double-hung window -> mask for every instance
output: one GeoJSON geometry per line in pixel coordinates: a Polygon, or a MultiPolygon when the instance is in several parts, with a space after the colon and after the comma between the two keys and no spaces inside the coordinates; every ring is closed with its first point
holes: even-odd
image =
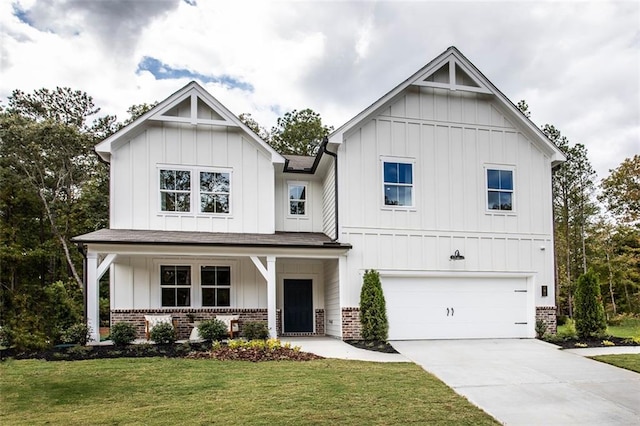
{"type": "Polygon", "coordinates": [[[289,183],[288,188],[288,192],[289,214],[291,215],[302,216],[306,215],[307,189],[306,184],[302,183],[289,183]]]}
{"type": "Polygon", "coordinates": [[[181,307],[190,306],[191,302],[191,266],[162,265],[160,273],[161,289],[161,305],[164,307],[181,307]]]}
{"type": "Polygon", "coordinates": [[[161,199],[160,204],[161,211],[172,212],[190,212],[191,208],[191,172],[188,170],[180,170],[160,169],[160,195],[161,199]]]}
{"type": "Polygon", "coordinates": [[[227,169],[208,169],[192,167],[178,168],[174,169],[169,166],[159,168],[160,211],[199,214],[230,214],[231,186],[231,171],[227,169]]]}
{"type": "Polygon", "coordinates": [[[202,171],[200,173],[200,211],[204,213],[229,213],[230,181],[230,173],[202,171]]]}
{"type": "Polygon", "coordinates": [[[487,177],[487,209],[494,211],[513,211],[514,207],[514,183],[513,170],[508,169],[488,168],[486,169],[487,177]]]}
{"type": "Polygon", "coordinates": [[[231,294],[231,268],[228,266],[201,266],[200,274],[202,298],[202,306],[225,307],[230,306],[231,294]]]}
{"type": "Polygon", "coordinates": [[[413,163],[405,162],[401,162],[383,161],[383,180],[384,202],[384,206],[393,206],[410,207],[414,205],[413,182],[413,163]]]}

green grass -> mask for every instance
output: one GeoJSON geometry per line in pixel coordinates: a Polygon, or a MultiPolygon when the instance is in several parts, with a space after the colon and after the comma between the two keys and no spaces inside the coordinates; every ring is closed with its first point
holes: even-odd
{"type": "MultiPolygon", "coordinates": [[[[616,337],[625,338],[640,337],[640,318],[626,318],[618,325],[609,325],[607,328],[607,334],[616,337]]],[[[557,327],[557,334],[560,336],[569,336],[575,333],[575,328],[569,320],[566,324],[557,327]]]]}
{"type": "Polygon", "coordinates": [[[640,373],[640,354],[619,354],[617,355],[604,355],[591,357],[591,358],[601,362],[607,363],[618,367],[627,369],[635,372],[640,373]]]}
{"type": "Polygon", "coordinates": [[[495,420],[416,365],[407,363],[373,363],[338,360],[322,360],[307,362],[270,362],[258,363],[223,361],[151,358],[145,359],[122,359],[67,362],[23,361],[9,360],[0,364],[0,416],[3,424],[209,424],[447,424],[497,424],[495,420]]]}

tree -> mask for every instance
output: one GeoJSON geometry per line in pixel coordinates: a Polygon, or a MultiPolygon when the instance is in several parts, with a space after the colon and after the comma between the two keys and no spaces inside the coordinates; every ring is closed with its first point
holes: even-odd
{"type": "Polygon", "coordinates": [[[616,169],[610,170],[610,175],[602,181],[601,185],[602,191],[600,198],[608,207],[608,211],[614,215],[617,219],[626,223],[637,223],[640,219],[640,155],[635,155],[634,157],[625,159],[616,169]]]}
{"type": "Polygon", "coordinates": [[[590,269],[587,273],[583,274],[578,278],[575,296],[574,316],[575,320],[577,333],[580,338],[598,337],[606,332],[606,322],[600,289],[597,277],[593,270],[590,269]]]}
{"type": "Polygon", "coordinates": [[[258,136],[265,141],[268,142],[270,141],[270,135],[267,130],[263,127],[252,117],[250,113],[241,113],[238,117],[242,123],[243,123],[248,127],[258,136]]]}
{"type": "Polygon", "coordinates": [[[373,340],[386,341],[388,336],[388,323],[386,313],[386,304],[378,272],[374,270],[367,270],[364,275],[360,298],[360,311],[361,333],[364,340],[373,340]]]}
{"type": "Polygon", "coordinates": [[[278,118],[276,126],[272,128],[269,142],[274,149],[283,154],[292,154],[310,156],[315,154],[321,140],[333,130],[333,126],[327,126],[323,125],[319,114],[310,109],[306,109],[299,111],[295,110],[288,112],[282,117],[278,118]]]}
{"type": "Polygon", "coordinates": [[[526,101],[524,100],[520,100],[516,105],[518,109],[522,112],[525,117],[530,118],[531,114],[529,111],[529,107],[526,101]]]}
{"type": "Polygon", "coordinates": [[[589,162],[586,147],[581,144],[571,145],[566,137],[562,136],[561,132],[552,125],[543,125],[542,130],[553,143],[567,155],[567,161],[555,169],[552,177],[553,191],[554,226],[554,235],[556,258],[558,306],[566,306],[569,316],[573,316],[573,304],[574,278],[588,270],[588,252],[593,249],[587,245],[588,236],[593,226],[598,213],[598,207],[594,200],[595,186],[594,182],[595,173],[589,162]]]}

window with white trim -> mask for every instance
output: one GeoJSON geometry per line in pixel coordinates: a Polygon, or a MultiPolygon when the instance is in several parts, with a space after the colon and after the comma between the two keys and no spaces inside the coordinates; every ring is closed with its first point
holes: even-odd
{"type": "Polygon", "coordinates": [[[229,213],[230,179],[230,173],[216,172],[200,171],[200,211],[204,213],[229,213]]]}
{"type": "Polygon", "coordinates": [[[511,169],[487,168],[486,171],[487,193],[487,209],[494,211],[513,211],[514,207],[514,181],[513,176],[515,172],[511,169]]]}
{"type": "Polygon", "coordinates": [[[413,194],[413,163],[404,162],[383,161],[383,179],[384,205],[389,206],[410,207],[414,205],[413,194]]]}
{"type": "Polygon", "coordinates": [[[306,215],[307,199],[307,184],[299,182],[293,183],[288,183],[288,192],[289,214],[297,216],[302,216],[306,215]]]}
{"type": "Polygon", "coordinates": [[[160,270],[161,298],[161,307],[185,307],[191,305],[191,267],[178,265],[161,265],[160,270]]]}
{"type": "Polygon", "coordinates": [[[192,213],[201,214],[229,214],[231,201],[231,169],[178,168],[174,169],[170,166],[159,168],[160,212],[192,213]],[[191,184],[196,178],[197,182],[191,184]]]}
{"type": "Polygon", "coordinates": [[[226,307],[230,306],[231,296],[231,268],[228,266],[201,266],[200,273],[200,279],[202,299],[202,307],[226,307]]]}
{"type": "Polygon", "coordinates": [[[160,207],[161,211],[174,212],[189,212],[191,209],[191,172],[188,170],[180,170],[160,169],[160,207]]]}

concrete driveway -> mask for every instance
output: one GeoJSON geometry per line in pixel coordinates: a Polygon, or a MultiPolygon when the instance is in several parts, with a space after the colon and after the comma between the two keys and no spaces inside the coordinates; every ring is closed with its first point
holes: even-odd
{"type": "Polygon", "coordinates": [[[497,339],[493,340],[463,340],[397,341],[391,343],[399,352],[439,378],[449,386],[504,424],[519,425],[640,425],[640,374],[618,368],[558,349],[553,345],[534,339],[497,339]]]}

